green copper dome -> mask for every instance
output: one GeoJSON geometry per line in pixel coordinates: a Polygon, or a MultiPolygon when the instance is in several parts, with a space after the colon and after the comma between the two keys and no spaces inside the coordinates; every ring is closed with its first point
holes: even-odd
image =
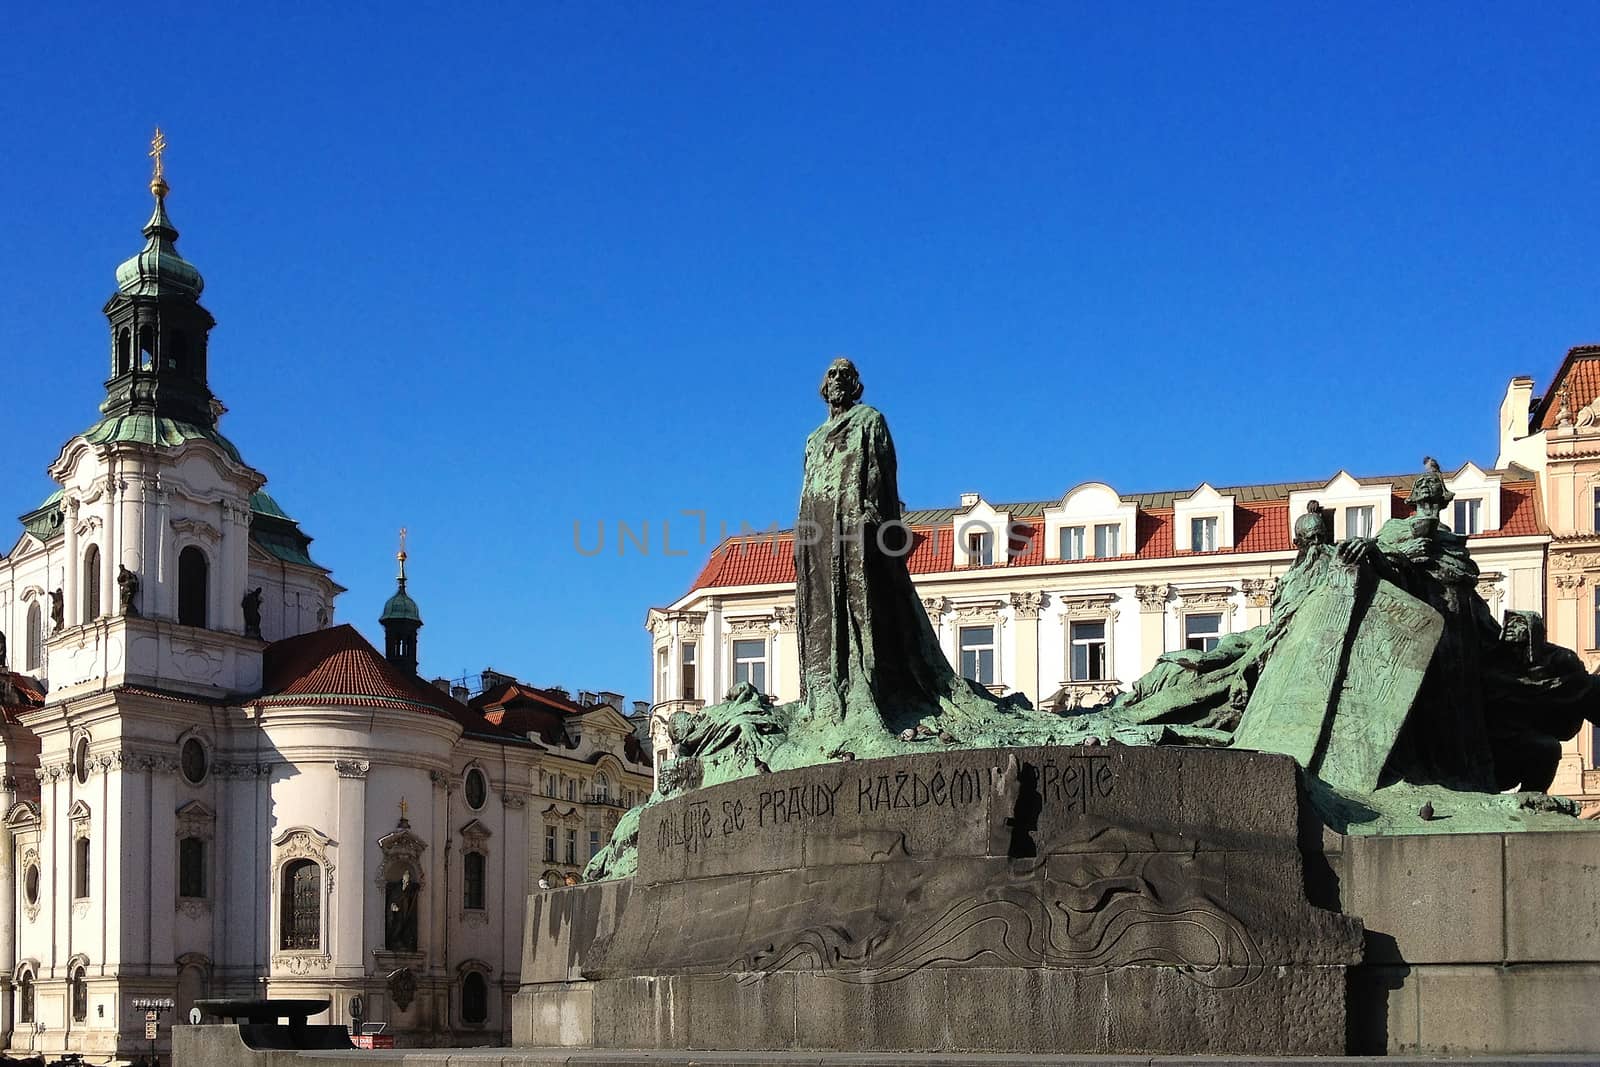
{"type": "Polygon", "coordinates": [[[420,626],[422,622],[418,605],[405,591],[406,579],[402,577],[398,581],[398,590],[385,604],[379,621],[384,624],[399,621],[413,622],[420,626]]]}
{"type": "Polygon", "coordinates": [[[116,271],[117,286],[122,293],[132,296],[155,296],[171,294],[197,298],[203,289],[204,283],[198,269],[179,254],[173,243],[179,235],[165,212],[164,197],[158,196],[153,214],[142,231],[148,241],[144,249],[121,264],[116,271]]]}

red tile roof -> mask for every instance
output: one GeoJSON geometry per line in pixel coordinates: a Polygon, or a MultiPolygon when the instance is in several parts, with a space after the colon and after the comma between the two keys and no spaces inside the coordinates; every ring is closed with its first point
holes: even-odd
{"type": "Polygon", "coordinates": [[[1566,404],[1569,415],[1573,417],[1600,396],[1600,345],[1581,345],[1570,349],[1532,416],[1538,430],[1549,429],[1557,425],[1560,409],[1559,391],[1564,385],[1567,391],[1566,404]]]}
{"type": "MultiPolygon", "coordinates": [[[[1174,549],[1173,507],[1140,508],[1137,513],[1134,553],[1116,558],[1148,560],[1206,555],[1227,555],[1292,550],[1292,544],[1287,498],[1236,503],[1234,517],[1235,546],[1206,554],[1174,549]]],[[[795,580],[791,531],[731,538],[715,549],[690,589],[771,584],[792,584],[795,580]]],[[[1024,551],[1008,563],[1001,561],[987,568],[955,568],[952,563],[954,532],[951,524],[913,526],[915,541],[907,562],[912,575],[984,569],[1003,569],[1041,565],[1068,566],[1106,562],[1102,559],[1064,562],[1044,559],[1043,517],[1012,520],[1020,527],[1028,527],[1024,551]]],[[[1538,515],[1533,481],[1501,482],[1501,526],[1480,536],[1487,538],[1535,535],[1547,532],[1538,515]]],[[[1399,492],[1392,497],[1392,515],[1403,518],[1413,511],[1399,492]]]]}
{"type": "Polygon", "coordinates": [[[396,668],[350,625],[344,624],[268,644],[263,657],[263,689],[259,699],[262,703],[397,708],[453,719],[467,726],[480,719],[465,706],[433,686],[396,668]]]}
{"type": "MultiPolygon", "coordinates": [[[[585,706],[555,692],[516,682],[509,682],[491,688],[468,702],[471,710],[502,730],[520,735],[536,734],[543,743],[552,747],[573,748],[565,723],[565,719],[592,713],[610,704],[585,706]]],[[[629,762],[649,765],[652,756],[632,732],[624,740],[624,755],[629,762]]],[[[621,709],[612,708],[620,715],[621,709]]]]}
{"type": "Polygon", "coordinates": [[[46,692],[41,684],[29,676],[0,669],[0,713],[8,724],[20,724],[20,714],[43,706],[46,699],[46,692]]]}

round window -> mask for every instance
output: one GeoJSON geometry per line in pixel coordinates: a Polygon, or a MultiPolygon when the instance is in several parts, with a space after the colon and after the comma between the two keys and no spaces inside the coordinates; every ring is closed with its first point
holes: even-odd
{"type": "Polygon", "coordinates": [[[204,746],[195,737],[184,741],[181,752],[181,770],[186,780],[193,784],[198,784],[204,780],[207,772],[207,756],[204,746]]]}
{"type": "Polygon", "coordinates": [[[25,876],[25,894],[27,903],[31,906],[38,904],[39,898],[40,876],[40,869],[37,863],[30,863],[26,869],[25,876]]]}
{"type": "Polygon", "coordinates": [[[80,784],[86,784],[89,776],[89,741],[87,737],[80,737],[75,747],[73,760],[75,777],[80,784]]]}
{"type": "Polygon", "coordinates": [[[466,800],[470,808],[477,810],[482,809],[487,797],[487,783],[483,772],[477,768],[472,768],[467,773],[464,787],[466,800]]]}

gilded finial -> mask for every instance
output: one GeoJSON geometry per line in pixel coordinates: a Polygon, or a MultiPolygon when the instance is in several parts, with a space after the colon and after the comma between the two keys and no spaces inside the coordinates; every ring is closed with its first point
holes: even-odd
{"type": "Polygon", "coordinates": [[[162,200],[170,189],[164,175],[164,167],[163,154],[167,146],[163,131],[157,126],[151,140],[151,147],[148,155],[153,159],[153,169],[150,184],[151,194],[162,200]]]}
{"type": "Polygon", "coordinates": [[[399,550],[396,557],[399,565],[399,578],[405,579],[405,563],[408,557],[406,547],[408,532],[407,528],[403,527],[399,529],[399,550]]]}
{"type": "Polygon", "coordinates": [[[408,807],[406,800],[403,796],[399,802],[400,816],[400,822],[405,825],[408,821],[407,817],[408,807]]]}

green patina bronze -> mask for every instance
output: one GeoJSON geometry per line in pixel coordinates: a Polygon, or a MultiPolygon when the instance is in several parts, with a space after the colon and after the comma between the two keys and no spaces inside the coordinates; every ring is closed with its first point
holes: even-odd
{"type": "MultiPolygon", "coordinates": [[[[1457,832],[1579,828],[1571,802],[1546,795],[1564,742],[1586,720],[1600,723],[1600,683],[1571,651],[1547,644],[1538,613],[1513,612],[1501,627],[1476,591],[1478,572],[1462,537],[1439,522],[1451,495],[1431,458],[1410,495],[1414,514],[1388,521],[1374,538],[1333,543],[1325,516],[1315,501],[1295,525],[1297,560],[1276,586],[1268,625],[1224,638],[1212,651],[1171,651],[1108,708],[1068,717],[1035,710],[1020,696],[999,697],[955,674],[941,650],[906,568],[910,532],[902,525],[893,444],[882,414],[857,402],[863,390],[854,366],[841,359],[830,367],[821,390],[830,416],[808,439],[795,545],[802,698],[776,707],[746,684],[713,708],[674,715],[667,730],[679,756],[662,767],[651,803],[696,787],[822,763],[956,747],[1195,744],[1288,754],[1306,770],[1311,798],[1329,826],[1347,833],[1457,832]]],[[[585,878],[624,877],[634,872],[639,809],[622,819],[611,842],[590,864],[585,878]]]]}

